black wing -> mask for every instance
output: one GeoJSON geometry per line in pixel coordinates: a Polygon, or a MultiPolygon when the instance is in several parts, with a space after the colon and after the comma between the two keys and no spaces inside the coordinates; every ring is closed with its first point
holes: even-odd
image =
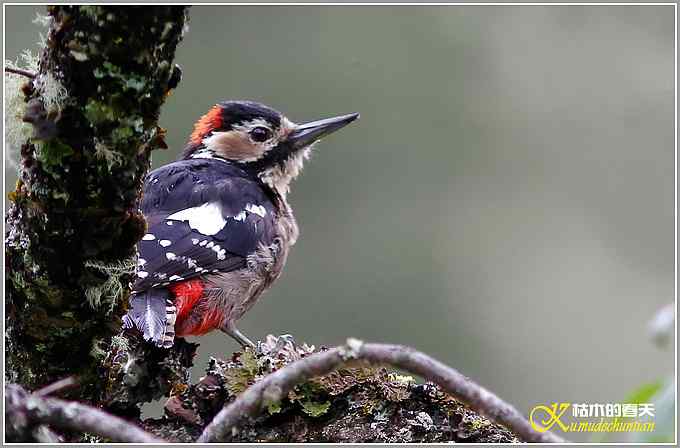
{"type": "Polygon", "coordinates": [[[272,198],[260,183],[235,166],[223,161],[210,159],[188,159],[167,165],[151,172],[145,182],[142,209],[149,225],[148,230],[138,245],[139,259],[134,291],[138,292],[157,286],[164,286],[211,272],[228,272],[245,266],[247,256],[253,253],[260,244],[270,245],[273,241],[276,209],[272,198]]]}

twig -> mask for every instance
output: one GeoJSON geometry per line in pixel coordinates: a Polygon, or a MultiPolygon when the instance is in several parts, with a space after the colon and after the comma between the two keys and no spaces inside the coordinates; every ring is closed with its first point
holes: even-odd
{"type": "Polygon", "coordinates": [[[196,443],[216,442],[224,440],[245,416],[256,417],[266,404],[280,400],[298,384],[315,377],[326,375],[341,367],[361,361],[365,361],[375,364],[387,364],[423,377],[439,385],[444,391],[466,403],[472,409],[494,421],[510,429],[527,442],[554,443],[564,443],[565,440],[549,432],[541,433],[534,431],[529,423],[520,412],[488,390],[470,380],[454,369],[420,352],[406,346],[370,343],[363,343],[355,339],[348,339],[347,344],[323,352],[315,353],[292,363],[269,375],[248,388],[230,404],[220,411],[199,437],[196,443]]]}
{"type": "Polygon", "coordinates": [[[5,67],[5,72],[19,75],[27,77],[33,79],[36,77],[36,73],[31,72],[26,70],[10,67],[5,67]]]}
{"type": "Polygon", "coordinates": [[[74,376],[70,376],[50,384],[44,387],[33,392],[33,395],[39,397],[45,397],[63,389],[71,387],[77,385],[77,382],[74,376]]]}
{"type": "Polygon", "coordinates": [[[19,386],[15,384],[8,384],[5,389],[6,405],[6,413],[8,417],[8,425],[17,424],[12,422],[29,422],[33,424],[48,424],[55,427],[84,432],[89,432],[119,442],[146,443],[167,443],[161,439],[120,418],[86,405],[54,398],[41,398],[33,394],[29,394],[19,386]]]}

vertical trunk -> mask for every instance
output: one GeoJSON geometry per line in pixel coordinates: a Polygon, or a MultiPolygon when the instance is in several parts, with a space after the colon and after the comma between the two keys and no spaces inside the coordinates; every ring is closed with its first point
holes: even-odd
{"type": "Polygon", "coordinates": [[[156,126],[160,109],[169,90],[176,86],[181,72],[172,62],[187,21],[187,8],[164,6],[122,7],[88,5],[49,7],[51,26],[36,78],[24,88],[27,103],[24,120],[32,124],[34,135],[21,149],[20,173],[16,191],[10,194],[11,206],[6,216],[6,355],[8,380],[33,389],[67,375],[80,376],[79,400],[96,400],[101,393],[97,370],[113,335],[118,332],[121,315],[127,301],[127,286],[134,268],[135,243],[144,232],[146,223],[137,209],[142,180],[149,166],[150,151],[163,145],[163,130],[156,126]]]}

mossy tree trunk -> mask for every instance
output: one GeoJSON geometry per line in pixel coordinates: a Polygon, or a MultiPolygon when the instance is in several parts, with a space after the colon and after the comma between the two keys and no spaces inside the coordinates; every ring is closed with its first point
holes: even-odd
{"type": "Polygon", "coordinates": [[[33,126],[33,136],[21,147],[20,172],[16,190],[10,194],[11,207],[6,216],[6,341],[7,379],[31,390],[69,375],[78,375],[80,386],[77,391],[78,398],[95,402],[100,394],[97,369],[113,335],[119,331],[120,319],[127,300],[127,285],[134,267],[135,243],[145,231],[145,220],[137,209],[143,178],[150,165],[150,151],[163,146],[163,130],[157,126],[160,108],[170,90],[179,82],[180,71],[173,63],[176,48],[186,28],[187,8],[164,6],[122,7],[90,6],[49,6],[50,30],[36,77],[25,85],[26,105],[24,120],[33,126]]]}

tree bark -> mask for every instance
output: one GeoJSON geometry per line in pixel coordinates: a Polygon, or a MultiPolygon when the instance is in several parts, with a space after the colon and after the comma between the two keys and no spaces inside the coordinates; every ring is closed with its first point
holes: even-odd
{"type": "Polygon", "coordinates": [[[180,70],[173,63],[176,48],[185,30],[187,8],[163,6],[125,7],[87,5],[89,6],[49,6],[50,30],[36,77],[24,86],[27,104],[23,120],[33,125],[33,137],[21,147],[20,175],[16,190],[10,194],[11,206],[6,217],[6,379],[33,389],[75,373],[79,379],[78,397],[94,403],[101,394],[98,368],[113,335],[119,331],[119,320],[127,301],[129,279],[134,267],[135,245],[147,226],[137,208],[142,180],[149,167],[150,151],[163,146],[163,130],[157,126],[160,108],[169,90],[178,84],[180,70]]]}
{"type": "MultiPolygon", "coordinates": [[[[363,343],[352,339],[343,347],[316,350],[306,345],[298,346],[285,339],[268,336],[257,353],[250,349],[234,354],[230,360],[212,359],[203,377],[195,384],[176,382],[165,405],[165,415],[161,418],[140,419],[139,415],[127,416],[128,424],[124,425],[115,417],[102,415],[102,411],[43,396],[50,387],[29,395],[17,385],[8,386],[6,411],[7,433],[13,442],[35,439],[46,430],[59,435],[64,442],[129,442],[152,441],[154,437],[172,442],[380,442],[388,443],[451,442],[507,443],[521,440],[514,432],[472,410],[479,409],[522,430],[511,418],[513,414],[528,425],[517,411],[461,375],[426,356],[405,347],[363,343]],[[456,399],[434,382],[419,383],[412,377],[400,374],[380,365],[383,361],[418,371],[475,402],[469,406],[456,399]]],[[[562,441],[550,434],[528,434],[528,440],[548,442],[562,441]]],[[[139,370],[128,366],[127,371],[139,370]]],[[[123,378],[121,384],[130,383],[123,378]]]]}

